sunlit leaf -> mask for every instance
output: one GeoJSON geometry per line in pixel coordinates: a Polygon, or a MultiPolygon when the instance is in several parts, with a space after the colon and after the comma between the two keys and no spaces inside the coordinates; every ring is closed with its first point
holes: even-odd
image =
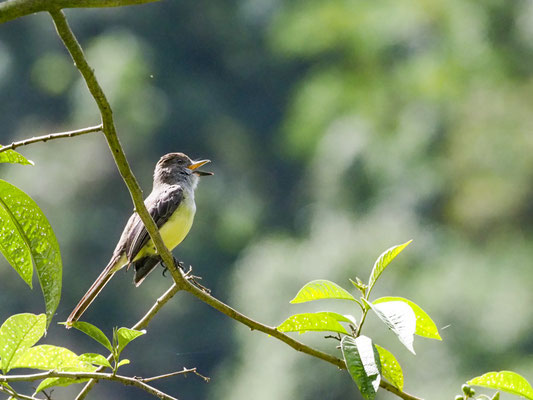
{"type": "Polygon", "coordinates": [[[368,292],[370,292],[378,279],[382,273],[385,269],[396,256],[406,247],[413,241],[411,240],[403,244],[391,247],[380,255],[376,261],[372,270],[369,281],[369,288],[368,292]]]}
{"type": "Polygon", "coordinates": [[[292,304],[306,302],[321,299],[342,299],[356,301],[356,300],[351,294],[341,287],[333,282],[326,280],[315,280],[308,283],[301,288],[294,299],[290,301],[292,304]]]}
{"type": "Polygon", "coordinates": [[[315,313],[303,313],[294,315],[288,318],[276,328],[282,332],[296,332],[303,333],[309,331],[330,331],[348,334],[347,330],[338,321],[352,323],[352,321],[340,314],[329,312],[317,312],[315,313]]]}
{"type": "Polygon", "coordinates": [[[392,301],[402,301],[406,303],[411,307],[415,314],[416,318],[416,327],[415,334],[424,337],[440,340],[442,340],[439,334],[437,327],[433,321],[425,311],[420,308],[417,304],[407,299],[400,297],[383,297],[373,301],[373,304],[377,304],[392,301]]]}
{"type": "MultiPolygon", "coordinates": [[[[0,163],[15,163],[25,165],[34,165],[33,161],[27,159],[19,153],[15,151],[10,149],[2,152],[0,152],[0,163]]],[[[2,147],[2,145],[0,145],[0,150],[2,147]]]]}
{"type": "Polygon", "coordinates": [[[400,301],[393,301],[376,304],[367,303],[381,320],[396,334],[402,344],[415,355],[415,352],[413,347],[414,335],[416,328],[416,317],[414,312],[410,306],[404,302],[400,301]]]}
{"type": "Polygon", "coordinates": [[[128,359],[123,359],[117,364],[117,368],[123,365],[126,365],[130,363],[130,360],[128,359]]]}
{"type": "Polygon", "coordinates": [[[100,366],[104,366],[107,367],[112,368],[111,364],[110,363],[103,355],[96,353],[86,353],[79,356],[78,359],[81,361],[100,366]]]}
{"type": "Polygon", "coordinates": [[[58,242],[48,221],[38,206],[26,193],[7,182],[0,180],[0,249],[8,261],[31,287],[31,260],[35,266],[45,301],[47,320],[48,326],[59,303],[61,295],[62,267],[61,257],[58,242]]]}
{"type": "Polygon", "coordinates": [[[110,341],[100,329],[93,325],[87,322],[81,321],[77,321],[72,323],[72,327],[76,328],[92,338],[96,341],[101,344],[105,347],[110,351],[112,351],[112,347],[110,341]]]}
{"type": "Polygon", "coordinates": [[[46,328],[46,314],[37,315],[26,313],[24,314],[17,314],[12,316],[5,321],[0,328],[0,349],[1,367],[4,374],[8,372],[21,356],[44,335],[46,328]]]}
{"type": "Polygon", "coordinates": [[[401,390],[403,390],[404,379],[402,369],[400,365],[394,355],[386,349],[376,344],[374,345],[377,350],[379,354],[380,359],[381,369],[382,376],[395,386],[401,390]]]}
{"type": "Polygon", "coordinates": [[[73,384],[82,383],[90,380],[87,378],[82,379],[62,378],[48,378],[43,380],[35,390],[35,394],[43,390],[47,389],[51,387],[61,386],[65,387],[73,384]]]}
{"type": "Polygon", "coordinates": [[[381,377],[380,373],[381,369],[380,362],[380,357],[377,351],[373,345],[371,339],[363,335],[356,338],[349,336],[344,336],[341,341],[341,348],[348,371],[357,385],[361,393],[366,400],[370,400],[374,399],[380,383],[381,377]]]}
{"type": "Polygon", "coordinates": [[[116,333],[118,341],[118,353],[119,355],[126,346],[130,342],[140,336],[145,334],[147,332],[144,330],[136,330],[123,327],[118,329],[116,333]]]}
{"type": "Polygon", "coordinates": [[[499,372],[490,372],[478,377],[474,378],[467,382],[468,385],[475,385],[503,391],[526,398],[526,399],[533,400],[533,389],[530,383],[520,375],[511,371],[501,371],[499,372]]]}
{"type": "Polygon", "coordinates": [[[68,349],[61,347],[50,345],[39,345],[27,349],[15,363],[13,363],[12,368],[28,368],[46,370],[54,369],[57,370],[62,370],[65,368],[75,368],[80,371],[90,371],[95,369],[90,364],[80,361],[77,355],[68,349]]]}

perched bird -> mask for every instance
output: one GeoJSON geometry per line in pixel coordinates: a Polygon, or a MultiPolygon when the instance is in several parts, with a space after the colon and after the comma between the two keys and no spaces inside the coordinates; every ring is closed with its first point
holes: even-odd
{"type": "MultiPolygon", "coordinates": [[[[154,220],[159,230],[164,243],[171,250],[181,243],[187,235],[192,225],[196,209],[194,194],[200,176],[213,175],[213,173],[201,171],[197,169],[211,160],[192,161],[187,155],[180,153],[170,153],[161,157],[155,167],[152,190],[144,203],[149,213],[154,220]]],[[[149,235],[137,213],[135,211],[129,219],[108,264],[74,309],[68,318],[66,324],[67,328],[71,327],[73,322],[77,321],[116,272],[125,266],[133,266],[135,272],[134,283],[138,287],[161,260],[149,235]]]]}

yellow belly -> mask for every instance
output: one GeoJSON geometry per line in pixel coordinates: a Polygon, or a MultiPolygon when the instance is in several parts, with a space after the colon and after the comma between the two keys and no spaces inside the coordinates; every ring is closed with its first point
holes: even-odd
{"type": "MultiPolygon", "coordinates": [[[[178,208],[164,225],[160,229],[160,233],[163,241],[169,250],[172,250],[184,240],[191,228],[193,222],[196,209],[193,199],[184,199],[183,203],[178,208]]],[[[152,240],[150,239],[148,243],[141,249],[133,261],[135,261],[145,256],[155,254],[157,253],[152,240]]]]}

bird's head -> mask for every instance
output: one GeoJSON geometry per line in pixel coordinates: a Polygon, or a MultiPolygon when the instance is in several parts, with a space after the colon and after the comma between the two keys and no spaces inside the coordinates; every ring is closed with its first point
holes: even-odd
{"type": "Polygon", "coordinates": [[[156,166],[154,173],[154,183],[159,182],[169,184],[175,184],[184,181],[189,181],[194,188],[198,181],[198,177],[203,176],[208,176],[213,175],[213,173],[199,170],[198,168],[210,162],[210,160],[204,159],[205,160],[194,161],[183,153],[177,152],[175,153],[169,153],[161,157],[156,166]]]}

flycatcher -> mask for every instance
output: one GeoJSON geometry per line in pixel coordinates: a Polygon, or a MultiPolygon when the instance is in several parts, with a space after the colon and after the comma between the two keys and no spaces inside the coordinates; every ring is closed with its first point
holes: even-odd
{"type": "MultiPolygon", "coordinates": [[[[155,168],[152,191],[145,201],[146,208],[158,227],[163,241],[168,249],[172,250],[184,240],[192,225],[196,209],[194,194],[200,176],[214,175],[210,172],[204,172],[197,169],[211,160],[192,161],[187,155],[180,153],[169,153],[160,158],[155,168]]],[[[67,320],[66,327],[69,328],[73,322],[77,321],[116,272],[125,266],[133,266],[135,272],[134,283],[138,287],[161,260],[149,235],[137,213],[134,212],[128,221],[118,243],[108,264],[71,313],[67,320]]]]}

